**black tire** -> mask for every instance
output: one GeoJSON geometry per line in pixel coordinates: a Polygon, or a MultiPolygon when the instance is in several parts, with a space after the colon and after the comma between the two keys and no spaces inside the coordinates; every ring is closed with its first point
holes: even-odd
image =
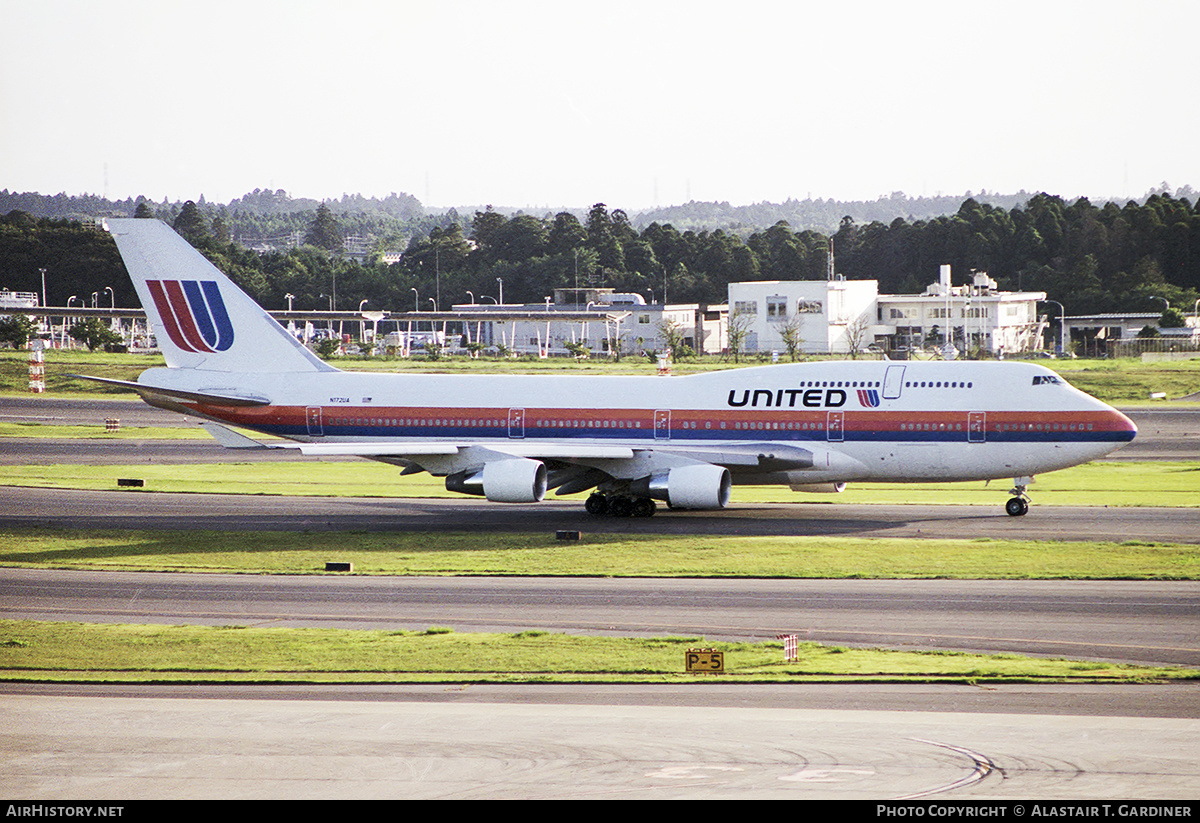
{"type": "Polygon", "coordinates": [[[597,493],[589,496],[585,503],[585,510],[590,514],[596,516],[602,516],[608,512],[609,506],[608,500],[605,495],[597,493]]]}
{"type": "Polygon", "coordinates": [[[636,517],[648,517],[653,516],[657,508],[653,499],[647,498],[639,498],[634,501],[632,514],[636,517]]]}
{"type": "Polygon", "coordinates": [[[617,517],[628,517],[632,515],[634,507],[634,502],[630,498],[622,496],[615,496],[609,500],[609,513],[617,517]]]}
{"type": "Polygon", "coordinates": [[[1007,501],[1005,508],[1006,512],[1009,516],[1022,516],[1026,514],[1028,510],[1028,503],[1020,497],[1014,497],[1007,501]]]}

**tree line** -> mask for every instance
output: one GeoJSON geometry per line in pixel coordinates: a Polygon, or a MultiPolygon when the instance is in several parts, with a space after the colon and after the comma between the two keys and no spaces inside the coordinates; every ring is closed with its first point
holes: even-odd
{"type": "MultiPolygon", "coordinates": [[[[139,214],[168,219],[191,242],[268,309],[285,308],[290,293],[297,309],[329,308],[336,292],[336,309],[356,309],[364,299],[375,310],[447,309],[455,303],[500,301],[539,304],[558,287],[594,286],[639,293],[654,301],[724,303],[730,281],[825,279],[831,241],[839,273],[850,279],[878,279],[882,293],[918,293],[937,278],[939,264],[951,264],[955,283],[965,283],[972,270],[987,271],[1003,289],[1044,291],[1070,313],[1162,310],[1164,301],[1190,309],[1200,296],[1200,209],[1185,197],[1150,195],[1144,203],[1102,204],[1039,193],[1018,207],[1006,208],[967,198],[954,213],[928,219],[858,222],[846,215],[834,233],[794,228],[785,221],[754,230],[684,229],[655,221],[638,230],[625,212],[598,202],[581,218],[566,210],[553,215],[504,214],[487,206],[468,217],[454,212],[420,218],[429,222],[406,240],[400,261],[345,255],[341,240],[356,224],[345,213],[321,204],[294,224],[306,242],[288,251],[254,252],[235,242],[221,215],[187,202],[172,215],[160,215],[150,203],[139,204],[139,214]]],[[[120,306],[137,302],[110,237],[72,221],[34,218],[16,209],[0,219],[0,285],[16,290],[40,291],[39,268],[46,268],[51,302],[62,304],[73,293],[82,301],[110,285],[120,306]]]]}

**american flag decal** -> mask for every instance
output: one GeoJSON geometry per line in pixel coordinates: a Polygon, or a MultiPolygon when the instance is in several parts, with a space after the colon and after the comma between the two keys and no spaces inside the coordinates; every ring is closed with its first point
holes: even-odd
{"type": "Polygon", "coordinates": [[[880,398],[878,390],[872,389],[857,389],[857,395],[861,406],[872,408],[880,406],[880,398]]]}
{"type": "Polygon", "coordinates": [[[148,280],[147,285],[169,338],[179,348],[188,352],[210,353],[229,350],[234,340],[233,329],[216,281],[174,280],[148,280]]]}

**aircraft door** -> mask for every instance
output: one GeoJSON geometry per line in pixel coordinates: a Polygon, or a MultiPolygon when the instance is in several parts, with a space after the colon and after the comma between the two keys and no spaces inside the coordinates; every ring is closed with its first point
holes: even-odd
{"type": "Polygon", "coordinates": [[[968,442],[986,442],[986,412],[968,412],[968,442]]]}
{"type": "Polygon", "coordinates": [[[840,411],[831,411],[827,413],[827,440],[830,442],[842,442],[844,438],[844,412],[840,411]]]}
{"type": "Polygon", "coordinates": [[[903,379],[906,367],[901,365],[887,366],[882,395],[884,399],[898,399],[901,395],[903,384],[903,379]]]}
{"type": "Polygon", "coordinates": [[[671,431],[671,414],[670,410],[656,410],[654,413],[654,436],[656,440],[661,440],[670,439],[671,431]]]}
{"type": "Polygon", "coordinates": [[[508,416],[508,437],[518,439],[523,438],[525,434],[524,421],[525,410],[521,408],[509,409],[508,416]]]}
{"type": "Polygon", "coordinates": [[[307,433],[311,436],[324,436],[322,417],[322,407],[318,406],[314,407],[307,407],[306,411],[307,433]]]}

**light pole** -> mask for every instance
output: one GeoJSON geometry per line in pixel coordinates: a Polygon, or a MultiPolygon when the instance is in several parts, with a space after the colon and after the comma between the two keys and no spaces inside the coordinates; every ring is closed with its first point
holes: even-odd
{"type": "Polygon", "coordinates": [[[504,302],[503,295],[503,278],[496,278],[499,285],[499,303],[501,306],[504,302]]]}
{"type": "Polygon", "coordinates": [[[1060,308],[1060,337],[1057,353],[1060,357],[1063,354],[1065,342],[1065,309],[1062,304],[1057,301],[1051,300],[1042,300],[1041,302],[1053,303],[1060,308]]]}
{"type": "Polygon", "coordinates": [[[289,313],[291,312],[293,307],[294,295],[290,293],[284,295],[288,303],[288,309],[289,313]]]}
{"type": "Polygon", "coordinates": [[[105,287],[105,289],[110,295],[110,307],[113,311],[113,316],[110,322],[110,329],[120,332],[120,325],[115,313],[115,293],[112,287],[105,287]]]}
{"type": "Polygon", "coordinates": [[[410,289],[414,295],[414,312],[419,312],[419,295],[418,291],[415,287],[410,289]]]}
{"type": "Polygon", "coordinates": [[[472,291],[468,290],[466,292],[470,298],[470,303],[471,305],[475,305],[475,298],[472,291]]]}
{"type": "Polygon", "coordinates": [[[46,276],[47,268],[38,268],[41,275],[42,289],[42,306],[44,307],[48,306],[48,303],[46,291],[46,276]]]}

